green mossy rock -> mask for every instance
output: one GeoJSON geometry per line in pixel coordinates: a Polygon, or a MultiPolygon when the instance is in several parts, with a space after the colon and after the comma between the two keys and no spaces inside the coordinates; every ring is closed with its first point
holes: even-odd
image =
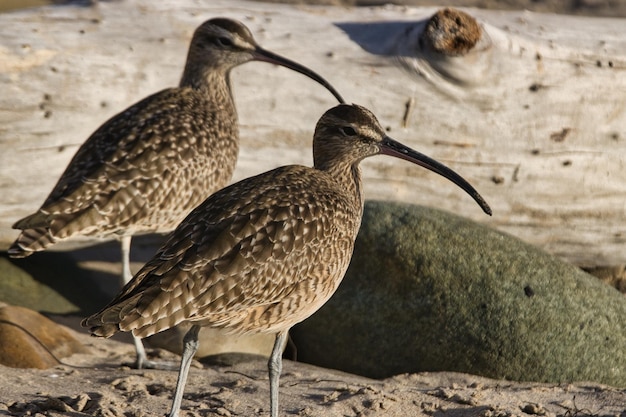
{"type": "Polygon", "coordinates": [[[14,305],[29,308],[38,312],[60,314],[88,314],[94,312],[107,302],[107,298],[95,283],[91,272],[77,266],[76,260],[66,253],[37,253],[25,259],[9,259],[5,253],[0,256],[0,301],[14,305]]]}
{"type": "Polygon", "coordinates": [[[613,288],[578,269],[510,236],[448,213],[423,207],[370,201],[366,206],[362,225],[349,271],[337,292],[317,313],[293,329],[292,335],[301,361],[376,378],[409,372],[432,371],[455,371],[511,380],[553,382],[593,381],[626,388],[626,297],[613,288]]]}

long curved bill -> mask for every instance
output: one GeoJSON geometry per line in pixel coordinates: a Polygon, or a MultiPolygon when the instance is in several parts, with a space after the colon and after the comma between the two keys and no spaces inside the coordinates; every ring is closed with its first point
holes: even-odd
{"type": "Polygon", "coordinates": [[[266,62],[285,67],[300,73],[316,81],[330,91],[333,95],[341,104],[345,104],[345,101],[332,85],[319,75],[306,67],[288,59],[259,47],[257,47],[253,54],[256,60],[266,62]]]}
{"type": "Polygon", "coordinates": [[[414,163],[432,171],[450,180],[470,195],[479,205],[486,214],[492,215],[492,210],[480,194],[463,178],[451,169],[439,162],[400,143],[388,137],[381,142],[380,149],[381,154],[392,156],[414,163]]]}

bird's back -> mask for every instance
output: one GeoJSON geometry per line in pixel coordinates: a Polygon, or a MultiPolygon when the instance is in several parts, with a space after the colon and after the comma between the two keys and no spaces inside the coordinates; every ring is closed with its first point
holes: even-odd
{"type": "Polygon", "coordinates": [[[13,227],[24,230],[9,252],[14,256],[26,255],[33,251],[41,250],[59,240],[76,235],[93,235],[130,234],[173,229],[189,211],[211,193],[227,184],[232,175],[238,154],[238,133],[236,115],[231,103],[217,103],[198,91],[188,88],[174,88],[165,90],[148,97],[113,117],[92,134],[77,152],[41,208],[35,213],[17,222],[13,227]]]}
{"type": "Polygon", "coordinates": [[[325,172],[299,166],[287,166],[250,178],[228,187],[211,196],[184,220],[154,257],[104,310],[84,321],[95,334],[109,336],[119,329],[144,337],[170,327],[185,320],[242,333],[251,331],[272,332],[288,328],[309,316],[327,300],[336,289],[348,266],[362,213],[362,204],[347,193],[325,172]]]}

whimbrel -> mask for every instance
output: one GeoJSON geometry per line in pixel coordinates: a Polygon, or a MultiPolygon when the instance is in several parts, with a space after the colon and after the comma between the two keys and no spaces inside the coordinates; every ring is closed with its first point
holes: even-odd
{"type": "MultiPolygon", "coordinates": [[[[323,85],[343,104],[343,98],[326,80],[306,67],[259,47],[247,27],[237,21],[217,17],[198,26],[192,38],[184,71],[179,87],[164,90],[148,97],[113,117],[96,130],[79,149],[50,194],[37,212],[15,223],[13,227],[23,231],[9,250],[11,257],[25,257],[75,235],[118,237],[121,241],[124,284],[131,280],[129,256],[131,238],[134,234],[173,230],[188,213],[208,196],[230,182],[238,154],[238,131],[237,116],[230,86],[229,73],[235,66],[254,60],[277,64],[301,73],[323,85]]],[[[135,338],[137,353],[137,368],[147,364],[145,352],[140,340],[135,338]]]]}
{"type": "Polygon", "coordinates": [[[231,185],[210,196],[179,225],[156,254],[134,277],[107,307],[82,322],[94,335],[108,337],[119,331],[129,331],[140,337],[145,337],[185,321],[193,324],[184,339],[182,360],[170,417],[175,417],[178,413],[191,360],[198,346],[198,332],[201,326],[222,328],[235,333],[265,332],[277,334],[269,363],[271,417],[278,416],[278,381],[282,366],[281,349],[289,328],[311,315],[325,303],[336,290],[349,264],[363,212],[363,201],[359,162],[366,157],[383,154],[401,158],[429,169],[449,179],[470,194],[486,213],[491,214],[489,206],[472,186],[452,170],[432,159],[411,149],[388,137],[373,114],[362,106],[342,104],[327,111],[318,122],[313,139],[314,168],[294,165],[281,167],[231,185]]]}

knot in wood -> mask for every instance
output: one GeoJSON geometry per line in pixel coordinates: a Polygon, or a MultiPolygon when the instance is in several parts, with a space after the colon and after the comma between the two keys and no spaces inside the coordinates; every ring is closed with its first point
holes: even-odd
{"type": "Polygon", "coordinates": [[[481,28],[477,21],[470,15],[459,10],[451,8],[446,8],[439,11],[431,17],[420,36],[420,43],[438,53],[450,56],[455,56],[464,55],[474,47],[481,38],[481,28]]]}

